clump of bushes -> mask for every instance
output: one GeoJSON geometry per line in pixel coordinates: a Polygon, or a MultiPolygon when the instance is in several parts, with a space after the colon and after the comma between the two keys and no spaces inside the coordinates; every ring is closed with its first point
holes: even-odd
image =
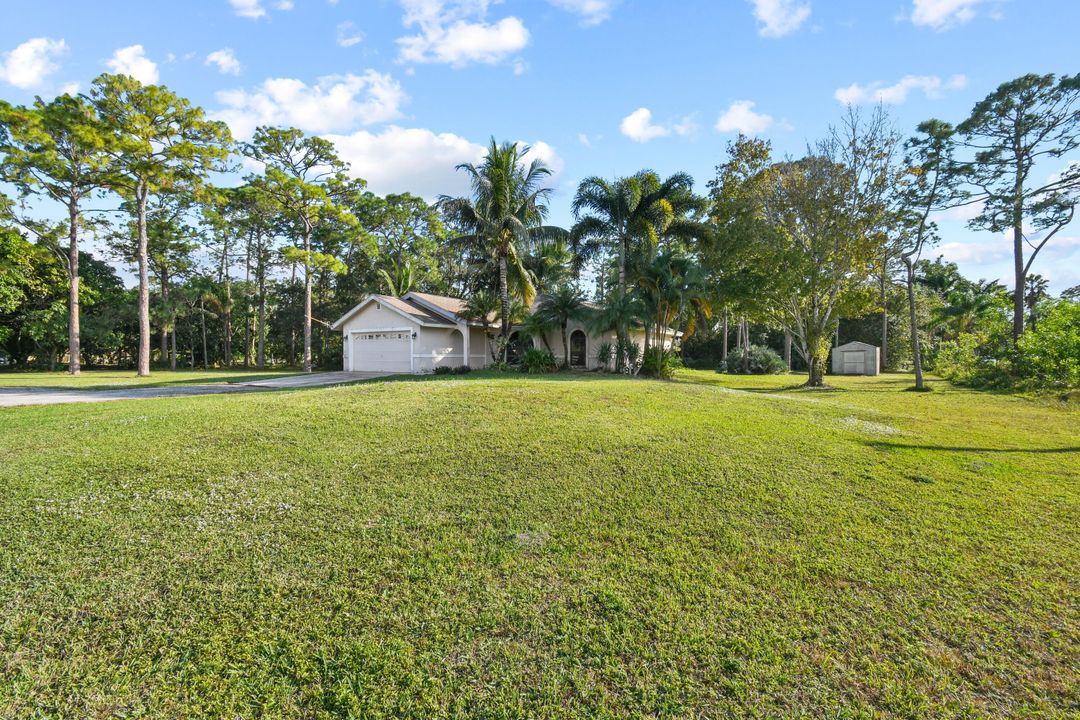
{"type": "Polygon", "coordinates": [[[658,347],[652,347],[645,351],[640,370],[641,375],[666,379],[670,379],[678,369],[682,368],[683,364],[677,351],[673,349],[666,349],[658,347]]]}
{"type": "Polygon", "coordinates": [[[462,375],[471,372],[471,368],[467,365],[457,366],[445,366],[441,365],[435,367],[433,371],[434,375],[462,375]]]}
{"type": "Polygon", "coordinates": [[[1048,304],[1033,329],[1029,330],[1013,345],[1006,328],[990,333],[962,333],[955,338],[941,343],[932,357],[932,370],[952,383],[985,388],[1050,389],[1067,389],[1080,387],[1080,302],[1057,301],[1048,304]]]}
{"type": "Polygon", "coordinates": [[[520,363],[520,367],[523,372],[530,374],[540,374],[552,372],[558,369],[558,364],[553,354],[549,350],[534,348],[529,348],[523,355],[520,363]]]}
{"type": "Polygon", "coordinates": [[[725,360],[721,360],[716,369],[717,373],[740,374],[779,374],[787,371],[786,364],[779,354],[767,347],[756,345],[751,345],[746,353],[747,357],[740,351],[731,352],[725,360]]]}

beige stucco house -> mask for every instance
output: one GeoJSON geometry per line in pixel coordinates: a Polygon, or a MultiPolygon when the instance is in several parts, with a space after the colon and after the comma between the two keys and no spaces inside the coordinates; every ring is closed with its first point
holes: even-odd
{"type": "MultiPolygon", "coordinates": [[[[499,330],[494,317],[487,322],[468,321],[460,316],[465,304],[463,299],[416,292],[411,292],[399,297],[376,294],[368,295],[333,324],[332,329],[341,331],[343,336],[343,369],[347,371],[410,373],[430,373],[438,366],[484,368],[492,363],[490,342],[499,330]]],[[[594,333],[582,321],[570,321],[567,330],[571,367],[594,370],[599,364],[595,356],[601,342],[615,342],[615,332],[594,333]]],[[[524,347],[549,347],[558,360],[564,358],[561,331],[556,328],[540,340],[511,335],[511,344],[514,350],[519,351],[524,347]]],[[[644,345],[644,332],[640,328],[630,334],[639,345],[644,345]]]]}

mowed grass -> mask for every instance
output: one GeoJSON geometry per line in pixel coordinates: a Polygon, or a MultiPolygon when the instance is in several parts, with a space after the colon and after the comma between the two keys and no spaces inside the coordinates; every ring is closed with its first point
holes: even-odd
{"type": "Polygon", "coordinates": [[[16,371],[0,372],[0,387],[22,387],[89,390],[124,389],[134,387],[161,387],[191,384],[208,384],[249,381],[297,374],[298,370],[247,370],[241,368],[197,370],[153,370],[149,376],[139,377],[134,370],[84,370],[76,377],[61,371],[49,372],[45,371],[31,372],[16,371]]]}
{"type": "Polygon", "coordinates": [[[745,379],[688,370],[674,383],[592,376],[427,378],[315,390],[0,409],[0,717],[594,718],[599,717],[1077,717],[1080,706],[1080,414],[1063,406],[936,385],[933,394],[903,393],[904,377],[834,379],[837,392],[793,391],[800,378],[745,379]]]}

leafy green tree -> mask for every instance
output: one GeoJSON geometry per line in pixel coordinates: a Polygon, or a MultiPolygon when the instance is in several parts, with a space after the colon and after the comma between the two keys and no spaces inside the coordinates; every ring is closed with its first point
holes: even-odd
{"type": "Polygon", "coordinates": [[[80,371],[80,305],[79,230],[83,223],[82,208],[84,201],[109,184],[106,149],[110,138],[91,105],[84,97],[65,94],[46,102],[38,98],[32,108],[14,107],[0,100],[0,124],[5,129],[0,135],[0,179],[14,183],[23,195],[40,194],[64,206],[67,212],[68,245],[65,266],[69,278],[68,319],[68,373],[78,375],[80,371]]]}
{"type": "Polygon", "coordinates": [[[337,205],[357,189],[344,174],[349,165],[340,159],[332,143],[319,137],[306,136],[298,129],[261,127],[256,130],[253,140],[243,146],[243,154],[265,165],[264,175],[248,178],[249,184],[276,204],[282,214],[291,235],[301,241],[300,252],[291,254],[292,261],[300,261],[304,270],[303,368],[305,372],[312,372],[312,282],[315,263],[320,260],[313,255],[312,237],[320,223],[333,216],[350,220],[352,216],[337,205]]]}
{"type": "Polygon", "coordinates": [[[163,86],[155,85],[145,86],[130,76],[106,74],[97,78],[92,84],[90,96],[109,137],[107,147],[112,188],[124,196],[134,210],[137,244],[136,251],[139,279],[138,309],[139,323],[138,375],[143,376],[150,374],[150,313],[149,308],[148,205],[152,195],[180,192],[198,193],[210,172],[224,169],[231,137],[224,123],[207,120],[203,110],[163,86]]]}
{"type": "Polygon", "coordinates": [[[974,153],[972,162],[961,164],[957,169],[976,190],[969,202],[981,203],[981,213],[969,222],[971,227],[996,233],[1011,232],[1014,266],[1013,311],[1013,338],[1018,340],[1025,330],[1025,279],[1038,254],[1054,236],[1072,220],[1080,197],[1080,163],[1072,163],[1048,177],[1045,161],[1058,162],[1080,148],[1080,75],[1064,76],[1028,74],[1005,83],[975,105],[970,116],[956,128],[963,138],[962,145],[974,153]],[[1029,238],[1025,232],[1026,221],[1041,237],[1029,238]]]}
{"type": "Polygon", "coordinates": [[[762,185],[761,208],[770,231],[762,234],[760,244],[768,267],[774,269],[767,286],[776,300],[770,309],[784,327],[790,328],[800,353],[808,366],[808,387],[823,387],[831,335],[846,304],[858,298],[875,258],[879,257],[880,247],[875,237],[862,232],[858,217],[849,209],[847,194],[852,182],[847,167],[824,155],[811,155],[803,159],[775,164],[768,171],[768,181],[762,185]]]}
{"type": "Polygon", "coordinates": [[[544,224],[550,188],[542,185],[552,173],[542,160],[534,159],[526,166],[525,159],[531,148],[513,143],[498,144],[492,137],[485,159],[478,166],[467,162],[456,167],[468,175],[472,191],[471,198],[440,197],[440,208],[450,218],[453,225],[466,231],[457,239],[459,243],[473,246],[478,255],[493,260],[498,265],[498,288],[500,303],[500,351],[505,362],[511,327],[511,272],[524,305],[530,306],[537,292],[523,262],[524,253],[534,244],[564,236],[564,230],[544,224]]]}

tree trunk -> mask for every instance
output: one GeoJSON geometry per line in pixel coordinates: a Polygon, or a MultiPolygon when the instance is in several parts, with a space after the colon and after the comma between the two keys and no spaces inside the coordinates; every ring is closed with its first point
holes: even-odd
{"type": "Polygon", "coordinates": [[[510,299],[509,298],[507,257],[502,253],[499,258],[499,282],[500,304],[500,316],[502,347],[502,361],[507,362],[508,356],[509,334],[510,323],[509,312],[510,299]]]}
{"type": "Polygon", "coordinates": [[[245,255],[245,274],[244,307],[244,354],[243,365],[245,369],[250,368],[251,360],[251,329],[252,323],[250,293],[251,257],[251,244],[252,240],[249,234],[245,255]]]}
{"type": "Polygon", "coordinates": [[[915,374],[915,389],[920,391],[925,389],[922,369],[920,340],[918,331],[914,273],[914,265],[909,258],[905,257],[905,261],[907,268],[907,293],[912,349],[914,374],[915,374]]]}
{"type": "Polygon", "coordinates": [[[171,329],[170,333],[171,339],[170,366],[171,371],[176,371],[177,367],[176,329],[174,321],[171,325],[171,329]]]}
{"type": "Polygon", "coordinates": [[[310,252],[310,245],[311,229],[307,225],[304,232],[304,248],[305,252],[304,261],[304,319],[303,338],[304,342],[303,351],[303,369],[305,373],[312,373],[312,365],[311,345],[312,337],[312,286],[310,252]]]}
{"type": "Polygon", "coordinates": [[[265,288],[265,279],[260,272],[259,283],[258,331],[257,344],[256,366],[259,370],[263,370],[265,365],[265,317],[266,311],[265,288]]]}
{"type": "Polygon", "coordinates": [[[741,331],[743,335],[742,344],[742,368],[744,374],[748,374],[750,367],[750,341],[748,320],[744,316],[741,326],[741,331]]]}
{"type": "Polygon", "coordinates": [[[726,308],[723,312],[722,327],[722,360],[726,360],[728,355],[729,331],[729,322],[728,311],[726,308]]]}
{"type": "Polygon", "coordinates": [[[149,292],[146,209],[148,190],[144,181],[140,181],[136,191],[137,199],[137,231],[138,235],[137,256],[139,278],[138,307],[139,343],[137,372],[138,376],[150,376],[150,331],[149,308],[149,292]]]}
{"type": "MultiPolygon", "coordinates": [[[[627,239],[624,236],[620,237],[618,259],[619,264],[618,271],[618,285],[619,295],[618,300],[621,306],[625,301],[626,293],[626,251],[627,239]]],[[[620,308],[620,319],[616,325],[616,372],[621,372],[625,361],[625,341],[627,330],[621,316],[623,312],[620,308]]]]}
{"type": "Polygon", "coordinates": [[[569,356],[570,358],[568,343],[567,323],[564,321],[561,325],[561,333],[564,352],[564,367],[569,369],[569,356]]]}
{"type": "Polygon", "coordinates": [[[166,268],[160,269],[161,289],[161,318],[160,339],[159,343],[160,347],[160,358],[162,365],[169,361],[168,337],[169,325],[167,321],[168,315],[168,272],[166,268]]]}
{"type": "Polygon", "coordinates": [[[1013,332],[1014,340],[1018,340],[1025,332],[1025,305],[1024,290],[1026,282],[1026,275],[1024,267],[1024,244],[1022,226],[1018,221],[1013,227],[1014,275],[1015,289],[1013,295],[1013,332]]]}
{"type": "Polygon", "coordinates": [[[788,372],[791,372],[792,368],[792,337],[791,332],[785,329],[784,332],[784,360],[788,372]]]}
{"type": "Polygon", "coordinates": [[[207,335],[205,317],[206,319],[205,303],[204,298],[200,297],[200,312],[201,324],[202,346],[203,366],[205,371],[209,369],[208,350],[207,335]]]}
{"type": "MultiPolygon", "coordinates": [[[[888,363],[888,325],[887,298],[887,280],[883,266],[883,271],[880,280],[880,301],[882,310],[881,323],[881,344],[880,359],[881,367],[884,368],[888,363]]],[[[887,257],[885,261],[887,264],[887,257]]]]}
{"type": "Polygon", "coordinates": [[[72,201],[69,205],[69,255],[68,259],[69,293],[68,373],[72,375],[80,375],[80,289],[78,235],[78,208],[72,201]]]}

